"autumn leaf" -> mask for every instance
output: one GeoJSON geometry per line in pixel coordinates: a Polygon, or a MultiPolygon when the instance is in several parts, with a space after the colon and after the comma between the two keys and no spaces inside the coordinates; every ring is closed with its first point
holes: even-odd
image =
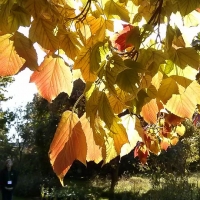
{"type": "Polygon", "coordinates": [[[8,76],[16,74],[24,64],[25,63],[25,59],[19,56],[16,51],[14,44],[15,43],[11,40],[10,39],[12,35],[8,34],[0,36],[0,66],[1,64],[0,71],[0,75],[3,76],[8,76]]]}
{"type": "Polygon", "coordinates": [[[49,23],[49,21],[44,19],[38,18],[40,19],[34,20],[33,19],[32,25],[29,32],[30,36],[29,36],[32,41],[32,42],[36,42],[42,46],[44,48],[51,51],[56,51],[54,50],[58,49],[58,43],[59,45],[58,39],[54,34],[54,25],[53,23],[49,23]]]}
{"type": "Polygon", "coordinates": [[[143,116],[144,120],[148,123],[153,124],[155,124],[157,120],[157,115],[159,110],[158,109],[157,102],[156,104],[156,99],[152,99],[151,101],[146,104],[142,107],[141,116],[143,116]]]}
{"type": "Polygon", "coordinates": [[[122,123],[126,130],[128,136],[128,140],[129,142],[124,144],[121,149],[120,157],[124,156],[131,152],[139,141],[142,142],[141,136],[139,134],[135,128],[136,119],[135,119],[136,117],[129,114],[121,117],[122,123]]]}
{"type": "Polygon", "coordinates": [[[24,66],[29,67],[29,69],[33,70],[37,70],[38,66],[37,59],[38,59],[36,51],[33,45],[33,44],[30,39],[26,37],[22,34],[18,32],[16,32],[13,39],[14,41],[14,45],[17,52],[20,56],[26,60],[26,63],[25,61],[24,66]]]}
{"type": "Polygon", "coordinates": [[[131,33],[131,30],[133,30],[136,28],[129,24],[123,24],[122,27],[123,25],[123,30],[121,31],[116,35],[114,40],[112,41],[113,47],[120,51],[124,51],[127,48],[133,46],[131,43],[127,43],[127,39],[128,39],[131,33]]]}
{"type": "Polygon", "coordinates": [[[95,76],[95,74],[91,72],[90,67],[90,59],[91,49],[89,48],[83,48],[77,57],[77,59],[75,61],[73,68],[74,70],[79,69],[81,70],[82,76],[85,81],[92,82],[96,80],[97,76],[96,74],[95,76]]]}
{"type": "Polygon", "coordinates": [[[70,59],[75,60],[76,56],[79,54],[80,48],[83,45],[81,45],[79,40],[78,39],[78,35],[72,32],[64,32],[59,33],[59,38],[61,46],[61,50],[62,48],[66,54],[70,59]]]}
{"type": "Polygon", "coordinates": [[[70,168],[74,160],[78,160],[84,164],[86,165],[86,155],[87,151],[86,138],[84,133],[80,122],[76,114],[73,113],[69,111],[65,111],[62,116],[62,117],[55,134],[52,142],[50,146],[49,153],[50,161],[54,171],[60,180],[62,184],[63,185],[64,185],[63,180],[64,177],[67,172],[70,168]]]}
{"type": "Polygon", "coordinates": [[[123,3],[116,2],[112,0],[108,0],[105,4],[105,6],[104,11],[107,17],[109,18],[115,16],[116,16],[116,19],[118,15],[122,21],[123,20],[127,22],[129,22],[130,18],[129,16],[129,12],[128,11],[123,3]]]}
{"type": "Polygon", "coordinates": [[[86,158],[87,162],[92,161],[96,162],[94,163],[98,163],[103,159],[102,156],[102,148],[95,143],[95,141],[92,128],[91,129],[90,124],[87,118],[86,119],[86,115],[83,115],[80,119],[80,121],[82,126],[82,130],[84,131],[86,139],[87,147],[87,154],[86,158]]]}
{"type": "Polygon", "coordinates": [[[177,84],[174,79],[173,80],[170,76],[169,78],[163,79],[161,83],[160,87],[158,91],[158,95],[160,99],[161,99],[163,103],[165,103],[171,98],[173,94],[177,94],[179,93],[177,84]]]}
{"type": "Polygon", "coordinates": [[[44,61],[41,64],[38,70],[33,73],[31,77],[30,82],[34,82],[36,85],[41,96],[46,99],[50,102],[58,96],[61,92],[66,92],[70,97],[72,90],[72,74],[70,70],[70,68],[64,61],[61,57],[55,55],[53,56],[45,57],[44,61]]]}
{"type": "Polygon", "coordinates": [[[193,81],[182,94],[173,94],[171,100],[170,98],[166,105],[166,109],[167,109],[174,114],[183,118],[189,118],[191,119],[192,117],[197,104],[200,102],[200,86],[194,80],[194,83],[193,81]]]}
{"type": "Polygon", "coordinates": [[[121,119],[119,119],[116,117],[115,117],[112,124],[110,128],[110,131],[109,136],[113,138],[114,142],[114,146],[118,156],[119,154],[120,156],[121,149],[123,145],[129,142],[128,139],[127,133],[125,128],[121,122],[121,119]]]}

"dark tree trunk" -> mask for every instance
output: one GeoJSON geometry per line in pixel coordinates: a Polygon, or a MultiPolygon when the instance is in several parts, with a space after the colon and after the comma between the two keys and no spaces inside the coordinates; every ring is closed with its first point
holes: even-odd
{"type": "Polygon", "coordinates": [[[111,166],[111,182],[110,193],[111,199],[114,195],[114,190],[116,185],[118,181],[119,175],[118,177],[119,173],[120,161],[120,156],[117,157],[110,162],[111,166]]]}

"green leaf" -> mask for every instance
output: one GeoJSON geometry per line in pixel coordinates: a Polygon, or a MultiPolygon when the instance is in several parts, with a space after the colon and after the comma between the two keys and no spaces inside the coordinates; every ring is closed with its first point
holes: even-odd
{"type": "Polygon", "coordinates": [[[119,16],[119,19],[123,20],[127,22],[129,22],[130,18],[129,17],[129,13],[125,6],[125,4],[117,2],[112,1],[114,0],[108,0],[110,1],[106,2],[104,10],[105,13],[108,18],[112,16],[113,17],[112,15],[119,16]]]}
{"type": "Polygon", "coordinates": [[[141,77],[139,76],[142,72],[142,74],[146,71],[140,63],[134,61],[127,59],[129,60],[125,60],[124,62],[127,67],[129,67],[129,69],[127,69],[121,72],[117,77],[116,82],[119,87],[123,90],[132,94],[136,96],[137,93],[140,86],[140,81],[141,77]]]}
{"type": "Polygon", "coordinates": [[[116,83],[116,79],[119,73],[129,68],[124,64],[124,62],[121,57],[116,54],[111,57],[113,58],[110,58],[107,65],[106,66],[105,75],[106,83],[105,83],[109,91],[110,92],[115,94],[116,93],[115,91],[114,84],[116,83]]]}
{"type": "Polygon", "coordinates": [[[8,23],[7,25],[10,32],[13,32],[17,31],[20,26],[22,26],[29,27],[31,22],[31,17],[29,13],[23,8],[17,5],[14,5],[12,8],[11,13],[8,18],[8,23]]]}
{"type": "Polygon", "coordinates": [[[162,80],[161,85],[158,91],[158,95],[159,97],[163,102],[164,103],[165,103],[171,98],[173,94],[177,94],[179,93],[177,83],[171,78],[165,78],[167,79],[163,79],[163,82],[162,80]]]}
{"type": "Polygon", "coordinates": [[[167,60],[166,63],[167,64],[161,64],[160,67],[161,71],[166,74],[169,74],[174,68],[174,64],[171,60],[167,60]]]}
{"type": "Polygon", "coordinates": [[[180,0],[182,1],[177,1],[178,3],[178,7],[180,12],[182,16],[184,16],[188,14],[197,8],[200,2],[198,1],[200,0],[180,0]]]}
{"type": "Polygon", "coordinates": [[[169,51],[169,56],[172,61],[173,62],[177,65],[182,69],[183,69],[188,65],[193,68],[196,69],[200,68],[199,67],[199,55],[194,48],[186,47],[188,48],[181,48],[177,49],[171,48],[170,53],[169,51]]]}
{"type": "Polygon", "coordinates": [[[135,26],[129,33],[127,38],[126,39],[126,43],[129,44],[129,43],[131,44],[138,50],[140,46],[141,41],[140,36],[140,31],[138,26],[135,26]]]}
{"type": "Polygon", "coordinates": [[[108,54],[109,50],[107,46],[109,44],[104,44],[104,42],[99,42],[95,44],[91,50],[90,59],[90,69],[92,73],[97,74],[100,69],[101,63],[101,62],[106,60],[107,52],[108,54]]]}
{"type": "Polygon", "coordinates": [[[98,109],[99,115],[102,120],[103,121],[104,121],[108,128],[109,129],[110,129],[113,123],[114,117],[115,117],[109,102],[107,97],[105,93],[102,93],[102,94],[98,102],[98,109]]]}

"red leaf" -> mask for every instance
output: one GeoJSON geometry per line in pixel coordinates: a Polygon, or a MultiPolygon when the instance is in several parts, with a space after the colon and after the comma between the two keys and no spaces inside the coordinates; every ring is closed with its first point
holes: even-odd
{"type": "Polygon", "coordinates": [[[114,37],[113,42],[112,42],[114,47],[116,48],[120,51],[122,51],[129,47],[133,46],[132,44],[128,44],[126,43],[126,39],[127,39],[130,33],[130,31],[135,27],[129,24],[125,24],[124,26],[123,24],[123,30],[119,32],[119,34],[118,35],[114,37]]]}

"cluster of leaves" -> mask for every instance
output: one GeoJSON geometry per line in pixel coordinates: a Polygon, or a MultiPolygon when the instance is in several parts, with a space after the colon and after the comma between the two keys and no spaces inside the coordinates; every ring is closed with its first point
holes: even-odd
{"type": "Polygon", "coordinates": [[[102,160],[107,163],[118,155],[123,156],[130,152],[137,145],[134,156],[139,156],[141,161],[145,163],[149,152],[159,154],[162,149],[166,150],[168,146],[176,144],[180,135],[184,135],[184,126],[180,123],[187,118],[192,118],[196,105],[200,103],[200,86],[196,80],[196,75],[199,69],[199,55],[198,50],[191,46],[187,39],[186,31],[189,26],[198,26],[200,0],[181,1],[175,0],[106,0],[102,1],[88,0],[70,1],[58,0],[2,0],[0,4],[0,59],[1,65],[0,72],[1,76],[13,75],[27,67],[34,71],[29,81],[35,83],[41,96],[51,102],[62,92],[71,95],[74,81],[79,78],[85,82],[85,89],[76,102],[84,97],[85,107],[81,116],[77,115],[75,107],[78,103],[74,103],[74,109],[66,111],[63,114],[50,147],[49,155],[51,163],[55,172],[61,181],[71,166],[74,160],[78,160],[85,164],[92,160],[97,163],[102,160]],[[34,47],[34,43],[38,43],[46,55],[42,63],[38,66],[37,52],[34,47]],[[26,36],[19,31],[20,26],[29,27],[29,35],[26,36]],[[173,17],[182,18],[183,25],[173,22],[173,17]],[[122,28],[116,31],[117,26],[122,28]]]}

